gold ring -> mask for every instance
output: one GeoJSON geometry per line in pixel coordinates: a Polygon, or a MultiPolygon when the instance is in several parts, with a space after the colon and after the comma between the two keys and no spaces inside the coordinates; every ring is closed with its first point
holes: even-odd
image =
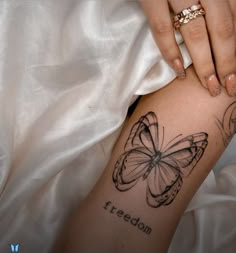
{"type": "Polygon", "coordinates": [[[174,25],[175,29],[179,29],[182,25],[189,23],[192,20],[205,15],[206,14],[205,11],[201,5],[202,4],[197,4],[183,10],[174,16],[174,25]]]}

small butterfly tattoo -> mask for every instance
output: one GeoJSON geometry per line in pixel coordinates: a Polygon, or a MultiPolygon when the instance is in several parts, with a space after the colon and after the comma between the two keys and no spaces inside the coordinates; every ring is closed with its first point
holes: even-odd
{"type": "Polygon", "coordinates": [[[216,119],[216,123],[218,127],[221,132],[223,140],[225,147],[229,144],[232,138],[236,132],[236,102],[233,102],[233,103],[229,105],[224,114],[222,121],[221,121],[218,119],[216,119]]]}
{"type": "Polygon", "coordinates": [[[112,177],[116,188],[120,191],[126,191],[132,188],[141,180],[146,181],[147,185],[146,190],[146,200],[148,205],[155,208],[168,205],[174,200],[183,183],[183,178],[188,176],[201,158],[208,144],[208,134],[202,132],[188,136],[183,138],[179,135],[171,141],[163,148],[164,138],[164,128],[160,134],[157,118],[154,112],[149,112],[137,121],[132,128],[124,148],[125,151],[116,162],[112,177]]]}

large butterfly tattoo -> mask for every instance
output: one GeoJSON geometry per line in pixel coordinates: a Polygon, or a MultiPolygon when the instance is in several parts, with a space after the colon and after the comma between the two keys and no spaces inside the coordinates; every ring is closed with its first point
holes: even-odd
{"type": "Polygon", "coordinates": [[[160,132],[156,116],[154,112],[149,112],[137,121],[132,128],[129,136],[124,148],[125,152],[120,157],[116,163],[113,173],[113,181],[116,187],[120,191],[126,191],[132,188],[141,180],[145,180],[147,184],[146,193],[146,200],[148,205],[156,208],[165,205],[169,205],[175,198],[183,183],[182,177],[188,176],[201,158],[208,143],[208,134],[204,133],[198,133],[181,138],[182,134],[176,137],[163,148],[164,136],[164,127],[162,133],[160,132]]]}
{"type": "Polygon", "coordinates": [[[236,132],[236,102],[233,102],[233,103],[229,105],[224,114],[223,119],[221,122],[218,118],[216,121],[216,123],[221,132],[223,139],[225,147],[226,146],[229,144],[232,138],[236,132]]]}

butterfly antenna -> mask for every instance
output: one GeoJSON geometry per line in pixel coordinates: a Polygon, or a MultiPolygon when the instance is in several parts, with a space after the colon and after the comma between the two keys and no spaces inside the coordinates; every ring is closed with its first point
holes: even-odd
{"type": "Polygon", "coordinates": [[[161,151],[163,146],[164,140],[164,127],[162,127],[163,131],[162,140],[162,142],[160,150],[161,151]]]}
{"type": "Polygon", "coordinates": [[[181,134],[180,134],[173,139],[165,146],[164,150],[168,150],[166,149],[170,147],[167,147],[175,140],[181,136],[183,135],[181,134]]]}

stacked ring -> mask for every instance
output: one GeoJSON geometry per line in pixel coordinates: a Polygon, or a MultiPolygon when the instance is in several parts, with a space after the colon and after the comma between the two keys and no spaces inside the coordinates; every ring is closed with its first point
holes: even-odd
{"type": "Polygon", "coordinates": [[[202,16],[204,16],[206,14],[204,9],[203,8],[199,3],[198,5],[194,5],[188,8],[181,11],[181,12],[174,16],[174,25],[175,29],[179,29],[182,25],[189,23],[190,21],[202,16]]]}

